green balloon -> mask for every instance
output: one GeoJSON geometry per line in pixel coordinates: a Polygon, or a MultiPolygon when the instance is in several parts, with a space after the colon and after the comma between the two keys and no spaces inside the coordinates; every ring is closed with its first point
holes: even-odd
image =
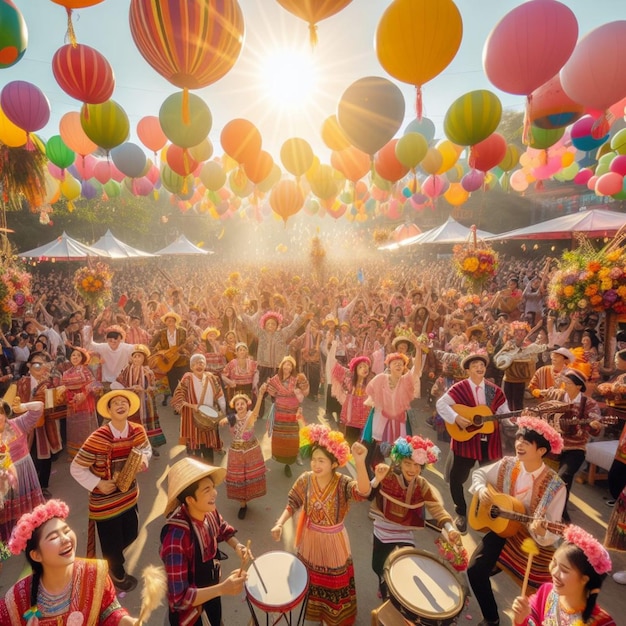
{"type": "Polygon", "coordinates": [[[529,147],[540,150],[549,148],[559,141],[563,136],[566,128],[545,129],[534,126],[531,127],[529,142],[529,147]]]}
{"type": "Polygon", "coordinates": [[[171,142],[182,148],[191,148],[198,145],[207,138],[212,126],[212,116],[208,106],[200,97],[194,94],[182,92],[178,92],[168,97],[161,106],[159,113],[159,119],[163,132],[171,142]]]}
{"type": "Polygon", "coordinates": [[[60,135],[55,135],[50,138],[46,144],[46,156],[52,163],[61,169],[65,169],[74,163],[75,157],[75,152],[68,148],[60,135]]]}
{"type": "Polygon", "coordinates": [[[4,69],[15,65],[23,56],[27,48],[28,42],[28,33],[26,24],[21,13],[15,5],[10,1],[0,1],[0,69],[4,69]]]}

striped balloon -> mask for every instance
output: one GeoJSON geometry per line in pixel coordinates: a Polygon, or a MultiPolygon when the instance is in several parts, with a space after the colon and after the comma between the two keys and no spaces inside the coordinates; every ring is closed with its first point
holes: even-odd
{"type": "Polygon", "coordinates": [[[88,138],[100,147],[108,151],[126,141],[129,135],[130,127],[128,116],[122,107],[112,100],[99,104],[83,104],[80,114],[81,125],[88,138]]]}
{"type": "Polygon", "coordinates": [[[54,77],[59,85],[67,94],[76,99],[91,104],[100,104],[110,99],[114,91],[115,83],[113,71],[107,59],[95,49],[83,44],[67,44],[58,49],[52,60],[52,69],[54,77]]]}
{"type": "Polygon", "coordinates": [[[131,33],[137,48],[148,63],[160,74],[175,86],[185,89],[196,89],[205,87],[220,79],[231,69],[238,58],[243,44],[244,32],[243,14],[236,0],[131,0],[129,17],[131,33]]]}
{"type": "Polygon", "coordinates": [[[451,104],[444,118],[444,132],[447,138],[454,143],[461,146],[467,146],[477,144],[495,131],[501,119],[502,107],[500,100],[495,94],[487,90],[476,90],[464,94],[451,104]]]}
{"type": "Polygon", "coordinates": [[[0,96],[0,105],[6,116],[11,122],[28,133],[38,131],[48,123],[50,116],[50,105],[46,95],[35,85],[26,81],[17,80],[8,83],[3,87],[0,96]]]}

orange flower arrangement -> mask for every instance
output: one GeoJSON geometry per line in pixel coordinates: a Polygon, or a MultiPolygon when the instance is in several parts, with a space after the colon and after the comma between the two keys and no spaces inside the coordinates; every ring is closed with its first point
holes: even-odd
{"type": "Polygon", "coordinates": [[[77,293],[88,303],[99,308],[103,306],[104,302],[110,300],[111,296],[111,282],[113,274],[105,263],[97,262],[94,267],[85,267],[76,271],[74,275],[74,286],[77,293]]]}

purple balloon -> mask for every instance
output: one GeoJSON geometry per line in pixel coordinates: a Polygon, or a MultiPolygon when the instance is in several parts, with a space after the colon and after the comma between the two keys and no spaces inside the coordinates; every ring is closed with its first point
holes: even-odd
{"type": "Polygon", "coordinates": [[[134,179],[133,178],[132,189],[134,195],[139,196],[148,196],[152,192],[154,188],[152,183],[146,176],[134,179]]]}
{"type": "Polygon", "coordinates": [[[98,195],[98,191],[95,186],[91,181],[88,180],[81,183],[81,193],[82,197],[88,200],[94,199],[98,195]]]}
{"type": "Polygon", "coordinates": [[[28,132],[34,132],[41,129],[48,123],[50,116],[50,103],[42,91],[32,83],[18,80],[7,83],[0,94],[0,105],[8,119],[20,128],[28,132]]]}
{"type": "Polygon", "coordinates": [[[484,172],[477,170],[472,170],[464,175],[461,181],[461,185],[465,191],[470,192],[476,191],[482,187],[484,180],[485,176],[484,172]]]}

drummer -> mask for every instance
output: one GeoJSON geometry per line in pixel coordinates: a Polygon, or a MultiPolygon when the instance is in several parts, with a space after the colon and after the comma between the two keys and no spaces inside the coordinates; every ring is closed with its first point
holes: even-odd
{"type": "Polygon", "coordinates": [[[383,569],[388,556],[396,547],[405,546],[415,547],[414,530],[424,527],[425,519],[424,507],[442,530],[449,543],[462,549],[461,535],[452,524],[452,518],[445,510],[438,494],[421,474],[422,469],[427,463],[432,464],[438,460],[440,449],[428,439],[417,435],[398,438],[391,449],[390,454],[392,466],[380,462],[375,469],[375,475],[371,482],[373,490],[370,497],[373,501],[370,513],[374,521],[373,534],[372,568],[378,577],[380,594],[383,599],[388,599],[388,589],[383,577],[383,569]]]}
{"type": "Polygon", "coordinates": [[[160,554],[165,566],[168,582],[169,625],[175,626],[202,626],[204,613],[210,626],[220,626],[222,618],[221,596],[241,594],[247,574],[238,568],[220,582],[221,572],[218,542],[223,541],[233,549],[243,562],[247,554],[247,548],[236,540],[235,529],[222,518],[216,508],[217,487],[224,479],[227,470],[206,464],[194,458],[183,458],[172,466],[168,474],[168,499],[165,511],[166,521],[162,529],[160,554]]]}

